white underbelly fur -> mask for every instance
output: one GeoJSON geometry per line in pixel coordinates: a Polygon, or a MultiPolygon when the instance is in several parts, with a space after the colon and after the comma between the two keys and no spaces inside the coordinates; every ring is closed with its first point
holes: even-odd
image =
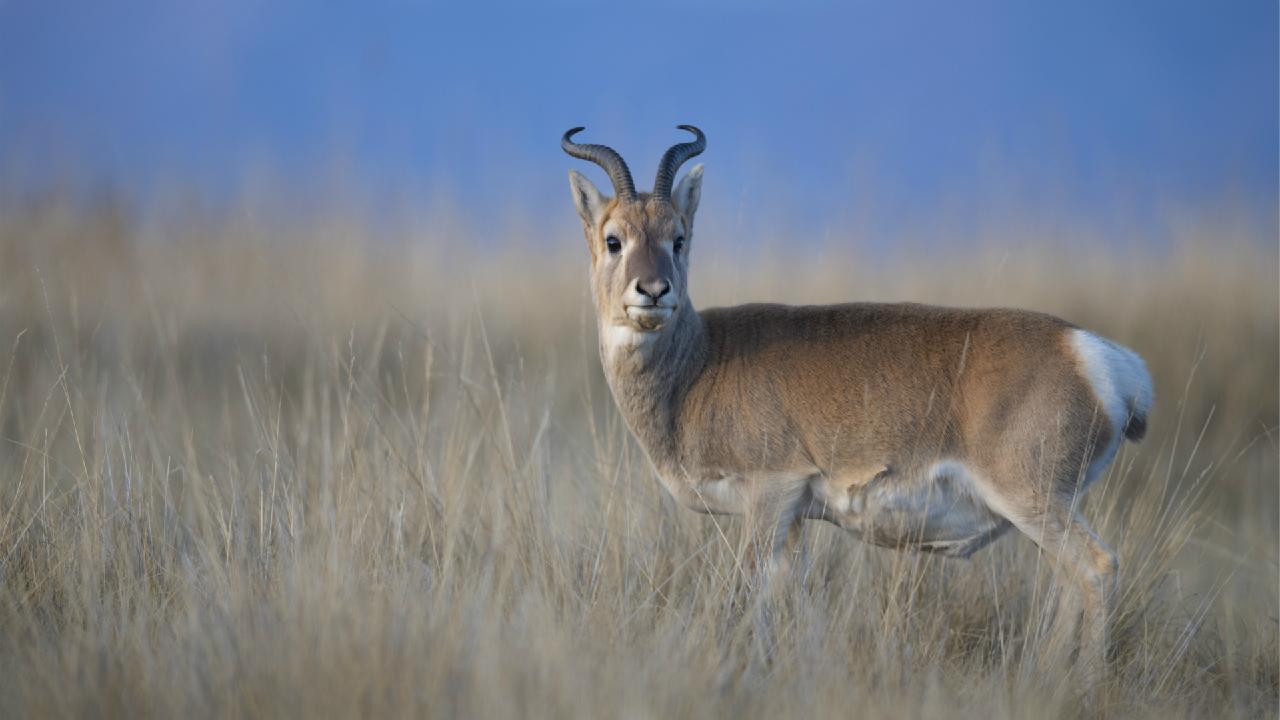
{"type": "MultiPolygon", "coordinates": [[[[868,543],[895,548],[912,548],[966,557],[1011,525],[992,509],[983,487],[961,462],[940,461],[913,477],[887,471],[870,482],[856,483],[852,491],[849,483],[818,474],[753,478],[768,485],[795,485],[798,490],[789,494],[808,503],[797,511],[797,516],[831,521],[868,543]]],[[[687,507],[703,513],[739,515],[746,511],[750,483],[740,476],[733,475],[699,479],[663,477],[663,483],[675,498],[687,507]]]]}
{"type": "Polygon", "coordinates": [[[814,497],[820,511],[812,516],[832,521],[872,544],[898,548],[910,547],[956,555],[965,556],[984,545],[997,533],[1008,527],[1008,522],[990,509],[979,486],[963,464],[953,461],[940,461],[916,477],[894,475],[892,471],[851,491],[847,484],[820,478],[814,484],[814,497]]]}

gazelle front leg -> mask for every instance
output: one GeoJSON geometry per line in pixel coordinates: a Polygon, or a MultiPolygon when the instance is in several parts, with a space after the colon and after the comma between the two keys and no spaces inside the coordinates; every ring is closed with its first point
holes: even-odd
{"type": "Polygon", "coordinates": [[[771,590],[775,582],[784,580],[804,565],[803,524],[805,506],[810,500],[809,475],[798,478],[768,478],[761,482],[759,491],[747,505],[744,532],[745,542],[740,555],[749,590],[756,592],[771,590]]]}
{"type": "Polygon", "coordinates": [[[796,573],[797,565],[802,565],[803,537],[802,529],[804,504],[808,497],[807,480],[785,484],[775,483],[767,487],[768,492],[757,494],[747,506],[741,551],[742,582],[738,587],[745,593],[744,620],[750,623],[754,647],[758,651],[757,659],[765,665],[771,664],[777,642],[773,617],[775,592],[784,587],[796,573]]]}

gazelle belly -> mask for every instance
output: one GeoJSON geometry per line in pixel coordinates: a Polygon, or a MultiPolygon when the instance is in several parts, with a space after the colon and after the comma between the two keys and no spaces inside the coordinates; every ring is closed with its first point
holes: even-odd
{"type": "Polygon", "coordinates": [[[874,474],[873,479],[823,478],[815,483],[814,496],[820,507],[818,517],[834,522],[869,543],[892,548],[909,548],[963,557],[967,557],[985,545],[1010,526],[1009,522],[991,510],[982,499],[963,464],[948,461],[936,463],[922,473],[900,474],[888,467],[874,474]]]}

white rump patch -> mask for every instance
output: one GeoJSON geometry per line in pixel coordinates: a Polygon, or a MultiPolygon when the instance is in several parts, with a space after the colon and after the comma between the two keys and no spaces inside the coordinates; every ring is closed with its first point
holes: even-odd
{"type": "Polygon", "coordinates": [[[1091,385],[1097,401],[1106,413],[1114,432],[1118,435],[1122,432],[1131,414],[1147,415],[1153,403],[1152,382],[1144,361],[1135,352],[1090,332],[1074,328],[1069,337],[1085,377],[1091,385]]]}
{"type": "Polygon", "coordinates": [[[1070,340],[1085,377],[1091,386],[1097,401],[1106,414],[1112,428],[1111,440],[1090,464],[1083,479],[1083,487],[1087,487],[1099,477],[1115,456],[1131,414],[1146,415],[1151,409],[1153,402],[1152,382],[1144,361],[1135,352],[1090,332],[1077,329],[1071,331],[1070,340]]]}

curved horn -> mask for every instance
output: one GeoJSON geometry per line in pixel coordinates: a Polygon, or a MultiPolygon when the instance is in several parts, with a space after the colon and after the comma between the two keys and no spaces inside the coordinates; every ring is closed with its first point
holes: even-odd
{"type": "Polygon", "coordinates": [[[653,189],[653,196],[665,198],[670,198],[675,175],[680,166],[689,159],[702,153],[706,146],[706,138],[702,131],[696,127],[689,125],[678,125],[678,129],[686,130],[694,134],[696,138],[693,142],[678,144],[673,146],[666,151],[660,161],[653,189]]]}
{"type": "Polygon", "coordinates": [[[634,198],[636,194],[631,174],[625,162],[617,152],[608,146],[596,144],[579,144],[571,141],[572,136],[585,128],[577,127],[564,132],[561,143],[562,149],[571,156],[598,164],[608,173],[616,193],[621,197],[634,198]]]}

